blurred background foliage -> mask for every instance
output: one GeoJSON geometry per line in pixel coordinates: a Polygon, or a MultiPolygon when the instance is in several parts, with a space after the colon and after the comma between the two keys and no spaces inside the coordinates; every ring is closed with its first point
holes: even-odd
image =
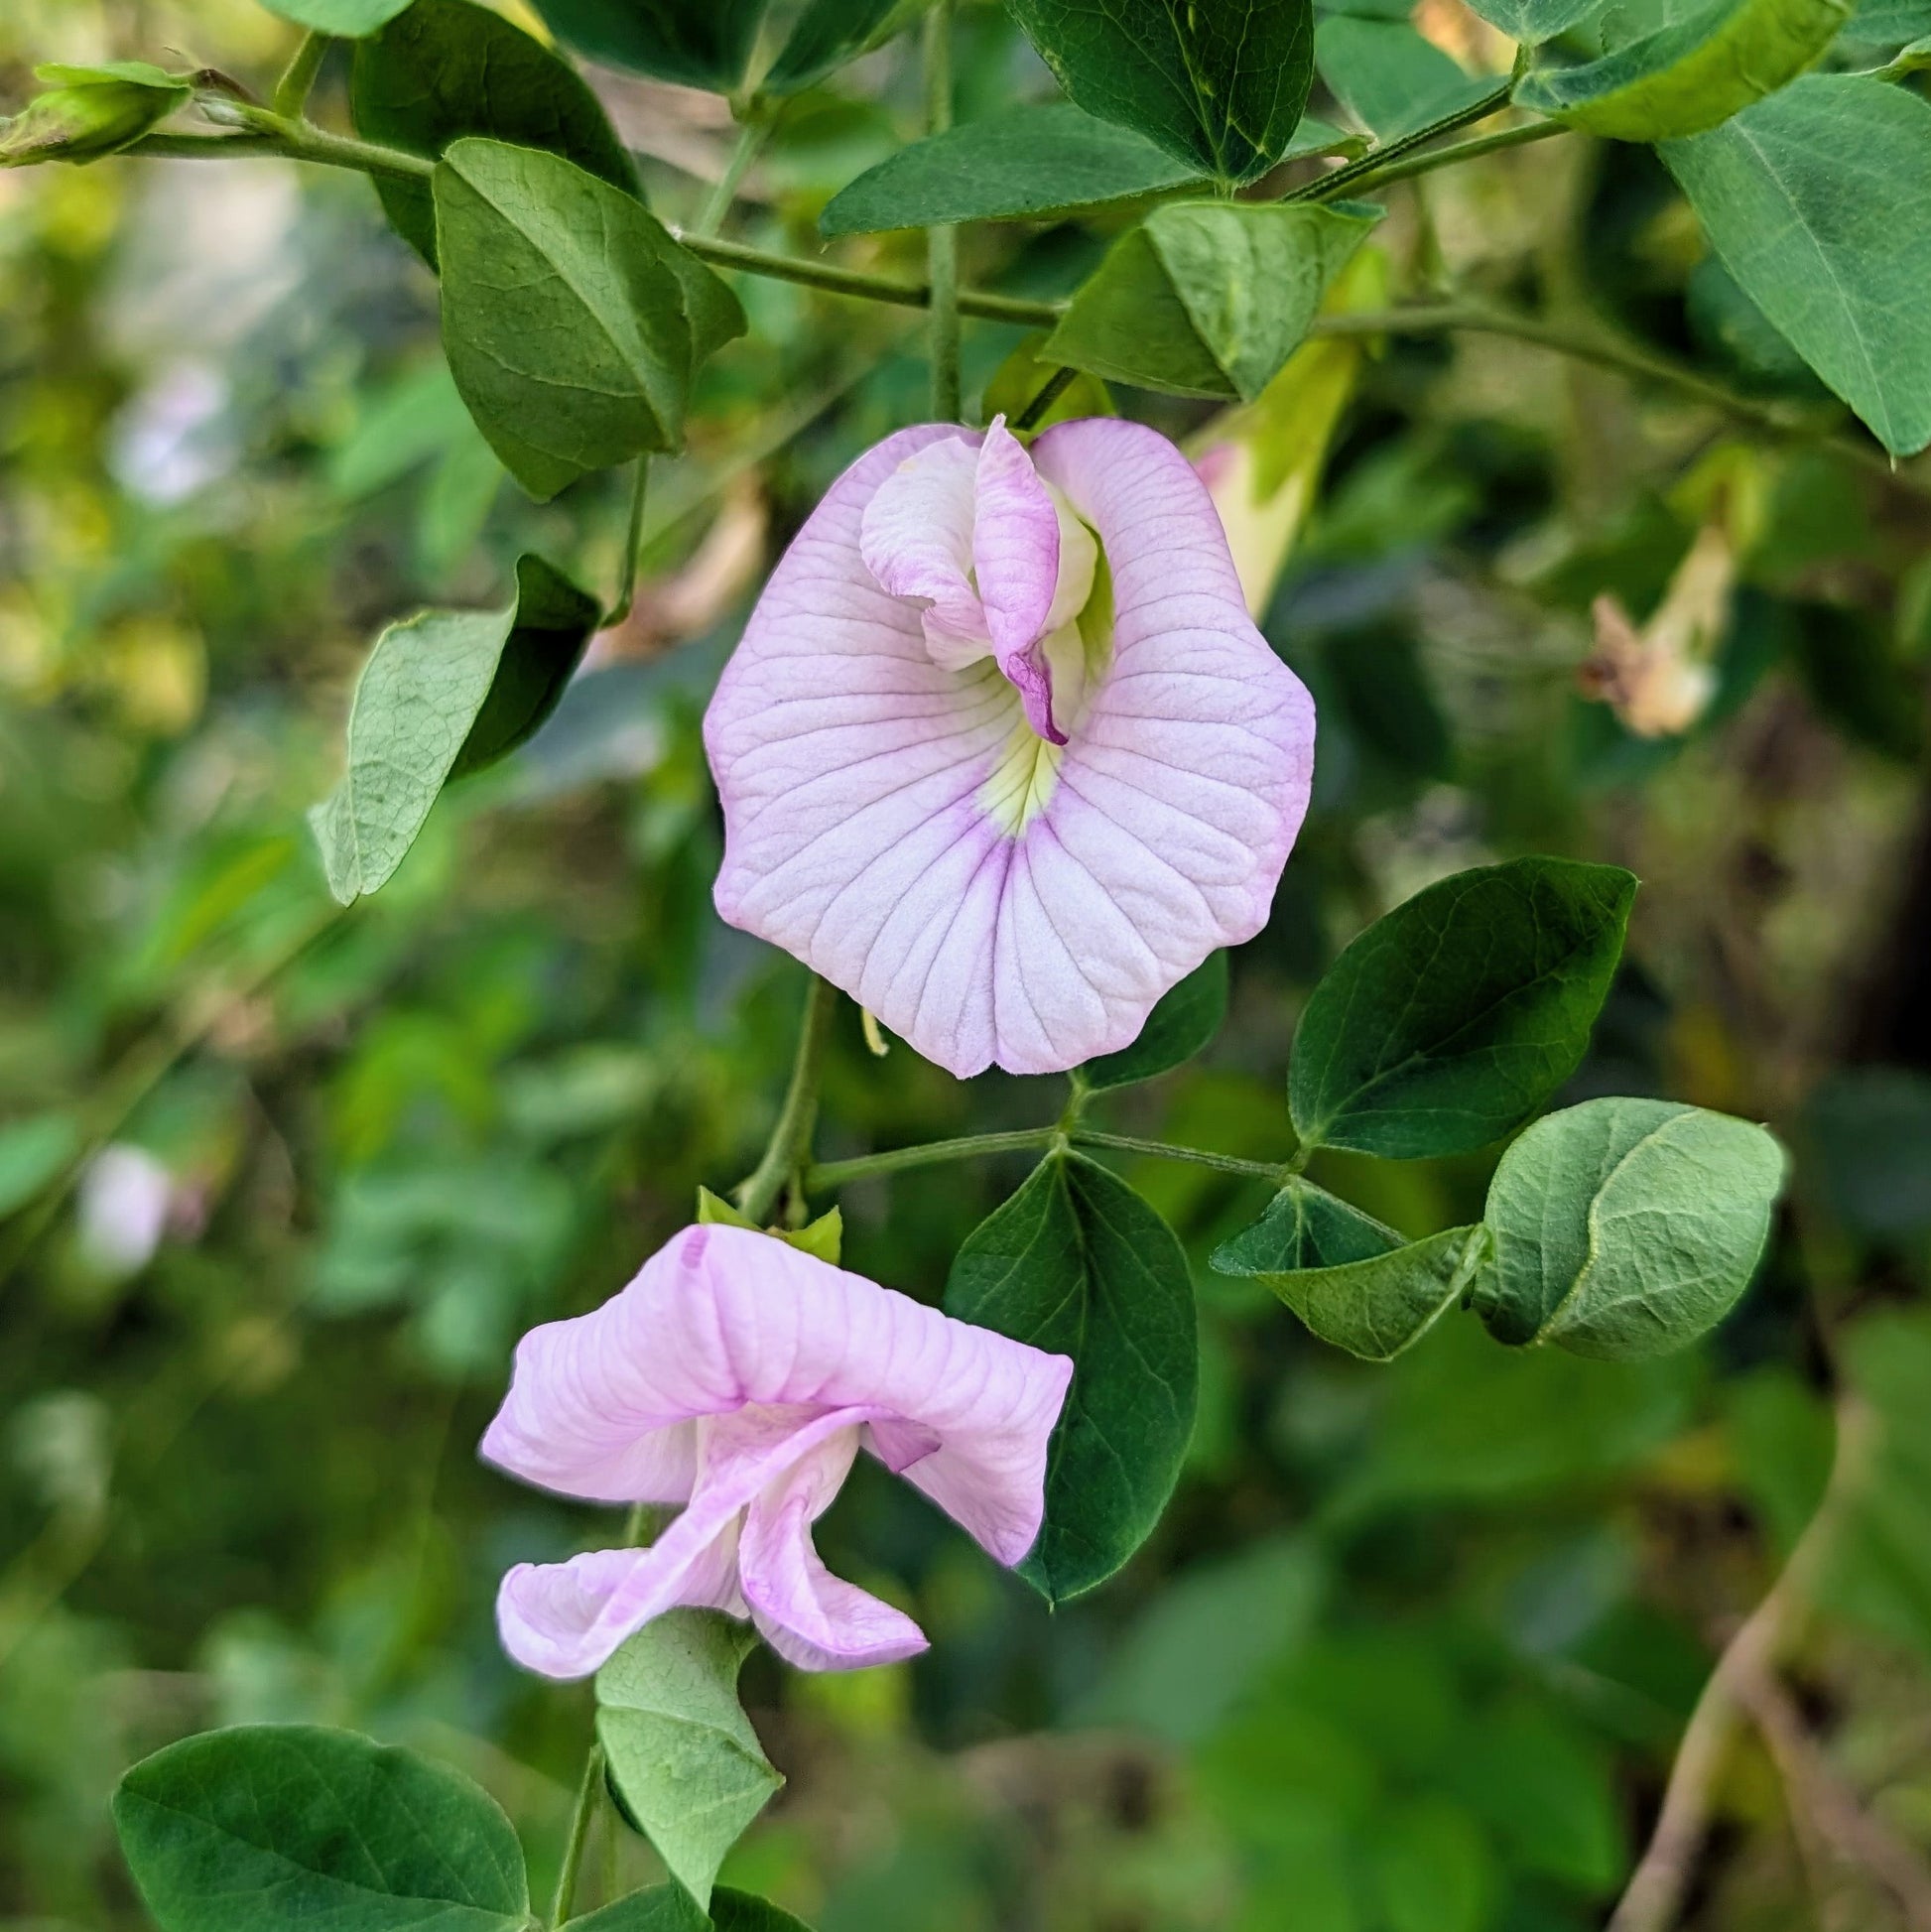
{"type": "MultiPolygon", "coordinates": [[[[1321,702],[1317,804],[1265,934],[1236,958],[1230,1023],[1204,1063],[1108,1102],[1108,1124],[1268,1159],[1286,1148],[1285,1046],[1306,988],[1359,925],[1440,874],[1531,848],[1624,862],[1644,878],[1624,970],[1573,1093],[1658,1093],[1771,1121],[1797,1151],[1796,1188],[1751,1297],[1699,1352],[1633,1367],[1504,1352],[1454,1319],[1389,1368],[1350,1360],[1204,1257],[1264,1196],[1210,1171],[1129,1164],[1196,1260],[1206,1377],[1188,1478],[1156,1540],[1112,1588],[1054,1616],[902,1487],[862,1471],[825,1530],[834,1569],[913,1605],[935,1645],[916,1665],[841,1678],[750,1668],[748,1703],[790,1787],[725,1868],[831,1932],[1558,1931],[1595,1925],[1622,1882],[1712,1654],[1770,1582],[1826,1480],[1835,1390],[1873,1445],[1792,1672],[1804,1757],[1747,1743],[1727,1776],[1694,1923],[1724,1932],[1916,1923],[1830,1827],[1832,1792],[1922,1861],[1931,1849],[1931,894],[1922,696],[1931,641],[1931,511],[1915,485],[1821,442],[1748,440],[1713,412],[1520,344],[1473,335],[1349,351],[1332,453],[1265,627],[1321,702]],[[1617,675],[1701,624],[1715,683],[1664,732],[1617,675]]],[[[435,290],[357,178],[267,163],[113,162],[0,176],[0,1924],[43,1931],[140,1922],[106,1827],[110,1783],[138,1753],[206,1724],[312,1718],[417,1743],[480,1776],[553,1861],[588,1724],[587,1692],[537,1685],[498,1655],[488,1610],[501,1568],[592,1544],[609,1526],[480,1470],[471,1453],[524,1326],[590,1306],[754,1158],[774,1109],[804,977],[708,911],[719,831],[698,735],[704,700],[771,556],[847,459],[924,409],[917,323],[905,314],[740,278],[753,331],[706,370],[688,458],[659,466],[640,603],[525,753],[444,804],[395,884],[345,917],[329,907],[301,814],[331,785],[345,692],[377,626],[425,601],[491,603],[526,543],[597,585],[617,579],[620,478],[532,506],[471,429],[436,353],[435,290]]],[[[1375,270],[1402,295],[1474,287],[1600,319],[1759,394],[1802,395],[1809,379],[1714,261],[1647,151],[1570,140],[1395,189],[1375,270]]],[[[918,80],[902,41],[796,103],[743,187],[732,233],[807,254],[826,198],[917,130],[918,80]]],[[[33,61],[142,55],[268,79],[290,34],[244,0],[13,0],[0,19],[0,93],[21,98],[33,61]]],[[[1049,1117],[1055,1083],[946,1078],[901,1047],[872,1059],[847,1008],[828,1079],[823,1157],[1049,1117]]],[[[959,1241],[1019,1174],[996,1166],[918,1172],[845,1195],[848,1264],[933,1299],[959,1241]]],[[[660,211],[688,215],[722,167],[731,129],[709,97],[598,76],[660,211]]],[[[1322,1157],[1351,1198],[1412,1234],[1476,1217],[1492,1156],[1397,1167],[1322,1157]]],[[[1033,296],[1069,290],[1123,217],[971,230],[969,279],[1033,296]]],[[[998,9],[961,17],[961,118],[1051,89],[998,9]]],[[[1450,0],[1423,0],[1435,45],[1480,65],[1488,33],[1450,0]]],[[[966,396],[982,394],[1017,332],[967,323],[966,396]]],[[[1120,403],[1180,435],[1205,411],[1125,391],[1120,403]]],[[[855,257],[916,276],[918,238],[884,236],[855,257]]],[[[1316,429],[1335,376],[1301,364],[1316,429]]]]}

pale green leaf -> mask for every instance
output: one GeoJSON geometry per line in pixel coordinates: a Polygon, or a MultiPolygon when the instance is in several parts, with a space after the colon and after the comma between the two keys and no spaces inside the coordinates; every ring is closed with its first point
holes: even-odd
{"type": "Polygon", "coordinates": [[[1288,1305],[1316,1336],[1364,1359],[1389,1361],[1417,1341],[1468,1288],[1486,1250],[1488,1237],[1480,1224],[1449,1229],[1419,1241],[1339,1265],[1256,1275],[1263,1285],[1288,1305]]]}
{"type": "Polygon", "coordinates": [[[739,1670],[756,1637],[747,1627],[715,1610],[679,1609],[668,1611],[640,1628],[596,1673],[597,1733],[606,1752],[611,1777],[633,1822],[650,1840],[672,1874],[701,1906],[708,1903],[718,1868],[728,1851],[784,1782],[767,1758],[735,1690],[739,1670]]]}
{"type": "Polygon", "coordinates": [[[1476,1306],[1493,1335],[1508,1344],[1552,1343],[1580,1354],[1624,1360],[1674,1351],[1714,1326],[1744,1292],[1762,1254],[1784,1174],[1783,1150],[1764,1128],[1729,1116],[1662,1100],[1603,1097],[1538,1120],[1509,1148],[1491,1181],[1484,1218],[1495,1242],[1492,1263],[1478,1283],[1476,1306]]]}
{"type": "Polygon", "coordinates": [[[1393,141],[1457,112],[1494,90],[1496,82],[1489,76],[1468,74],[1453,59],[1422,37],[1407,20],[1382,20],[1330,13],[1316,25],[1315,60],[1323,80],[1350,113],[1381,142],[1393,141]]]}
{"type": "Polygon", "coordinates": [[[842,1227],[841,1210],[837,1206],[799,1229],[763,1227],[741,1213],[735,1206],[702,1185],[698,1191],[698,1222],[702,1224],[719,1224],[761,1232],[835,1266],[838,1264],[841,1251],[842,1227]]]}
{"type": "Polygon", "coordinates": [[[407,9],[413,0],[263,0],[263,4],[272,12],[296,24],[330,36],[357,38],[371,34],[407,9]]]}

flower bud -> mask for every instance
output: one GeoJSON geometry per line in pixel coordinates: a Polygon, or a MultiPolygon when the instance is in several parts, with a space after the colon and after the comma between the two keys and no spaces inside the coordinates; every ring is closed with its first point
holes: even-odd
{"type": "Polygon", "coordinates": [[[94,66],[48,65],[37,68],[37,78],[54,83],[52,90],[35,97],[17,117],[0,123],[0,166],[17,167],[52,161],[87,162],[127,146],[189,99],[191,84],[147,64],[130,62],[94,66]]]}

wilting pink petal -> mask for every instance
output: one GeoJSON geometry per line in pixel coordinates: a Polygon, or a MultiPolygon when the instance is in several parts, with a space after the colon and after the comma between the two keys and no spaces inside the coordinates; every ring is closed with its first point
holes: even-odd
{"type": "Polygon", "coordinates": [[[560,1566],[521,1565],[505,1578],[498,1609],[505,1647],[529,1667],[558,1677],[587,1674],[641,1624],[673,1606],[698,1604],[752,1614],[781,1653],[818,1668],[908,1655],[924,1641],[908,1618],[824,1572],[809,1534],[861,1445],[924,1490],[1005,1565],[1019,1561],[1041,1524],[1046,1448],[1065,1396],[1072,1362],[965,1323],[748,1229],[707,1225],[687,1229],[649,1261],[629,1286],[592,1314],[536,1329],[520,1344],[510,1392],[482,1440],[484,1458],[538,1485],[602,1501],[685,1499],[689,1505],[650,1549],[585,1554],[560,1566]]]}
{"type": "MultiPolygon", "coordinates": [[[[708,711],[705,739],[726,816],[726,852],[714,895],[723,918],[791,951],[935,1061],[963,1078],[995,1063],[1019,1074],[1059,1071],[1130,1043],[1156,999],[1211,953],[1258,931],[1308,803],[1314,719],[1306,692],[1251,625],[1212,502],[1184,456],[1151,429],[1091,419],[1053,426],[1025,451],[1061,522],[1057,580],[1038,643],[992,667],[950,661],[928,642],[925,591],[899,593],[879,547],[886,525],[909,532],[903,477],[931,468],[952,477],[947,541],[957,549],[960,485],[981,439],[943,424],[902,431],[867,453],[834,485],[775,572],[708,711]],[[1095,538],[1103,563],[1071,622],[1066,611],[1095,538]]],[[[994,476],[1011,460],[995,438],[994,476]]]]}

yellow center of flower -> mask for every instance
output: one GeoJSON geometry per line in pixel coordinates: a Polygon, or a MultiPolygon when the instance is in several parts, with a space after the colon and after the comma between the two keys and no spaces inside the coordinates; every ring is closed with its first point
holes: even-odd
{"type": "MultiPolygon", "coordinates": [[[[988,678],[1006,692],[1012,722],[1005,741],[977,795],[978,806],[1003,834],[1016,839],[1045,809],[1057,789],[1059,770],[1069,747],[1055,744],[1034,732],[1018,697],[992,664],[983,661],[966,674],[967,678],[988,678]]],[[[1102,551],[1094,567],[1092,591],[1077,617],[1045,638],[1041,651],[1052,674],[1055,719],[1070,740],[1075,737],[1111,661],[1113,606],[1110,573],[1102,551]]]]}

